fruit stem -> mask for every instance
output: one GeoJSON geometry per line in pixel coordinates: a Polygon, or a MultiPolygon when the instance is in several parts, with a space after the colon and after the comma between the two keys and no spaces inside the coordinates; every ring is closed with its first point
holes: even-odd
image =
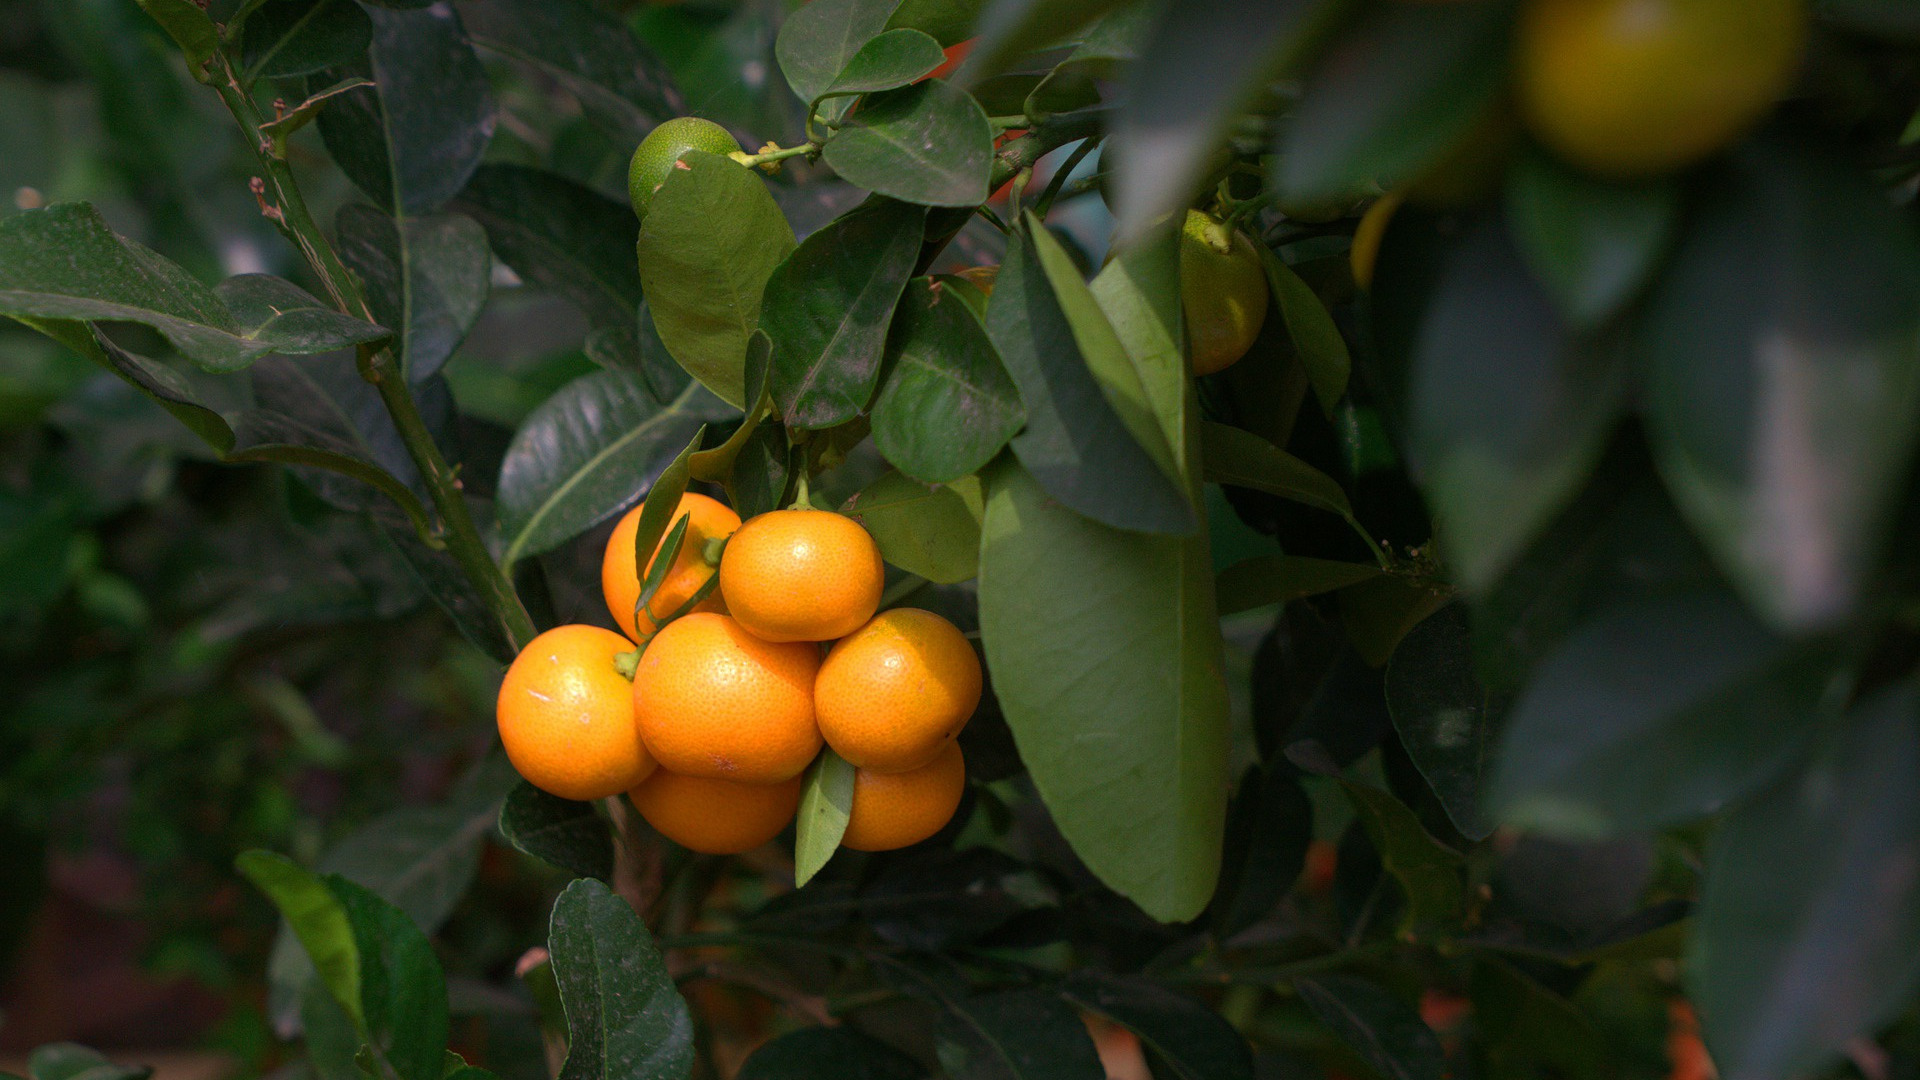
{"type": "Polygon", "coordinates": [[[724,536],[716,536],[706,539],[701,551],[702,559],[710,566],[718,567],[728,538],[724,536]]]}
{"type": "Polygon", "coordinates": [[[770,143],[760,153],[748,154],[743,151],[734,152],[729,155],[732,159],[749,168],[759,168],[768,173],[778,172],[777,163],[789,158],[805,155],[810,156],[818,154],[822,148],[819,142],[810,140],[802,144],[788,148],[779,148],[776,144],[770,143]]]}
{"type": "Polygon", "coordinates": [[[614,666],[621,676],[630,682],[633,680],[637,666],[644,651],[642,647],[618,654],[614,658],[614,666]]]}

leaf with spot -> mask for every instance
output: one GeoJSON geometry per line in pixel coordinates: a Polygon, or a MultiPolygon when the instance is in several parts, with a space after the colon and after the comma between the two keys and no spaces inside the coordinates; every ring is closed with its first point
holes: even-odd
{"type": "Polygon", "coordinates": [[[548,946],[567,1024],[568,1052],[558,1080],[685,1080],[693,1065],[693,1027],[690,1015],[644,923],[629,905],[600,881],[589,879],[572,882],[554,904],[548,946]]]}

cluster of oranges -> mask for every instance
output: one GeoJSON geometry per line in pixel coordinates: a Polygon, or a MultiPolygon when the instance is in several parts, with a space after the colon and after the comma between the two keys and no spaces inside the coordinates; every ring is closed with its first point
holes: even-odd
{"type": "MultiPolygon", "coordinates": [[[[869,852],[904,847],[932,836],[953,816],[965,788],[964,762],[955,739],[980,701],[983,674],[972,645],[954,625],[935,613],[906,607],[879,612],[884,571],[878,547],[860,524],[837,513],[808,509],[775,510],[743,522],[729,507],[700,494],[686,493],[673,515],[687,519],[682,545],[646,603],[635,548],[641,508],[635,508],[615,527],[603,560],[602,589],[621,634],[589,625],[565,625],[543,633],[521,650],[502,681],[497,712],[500,735],[511,762],[531,784],[559,797],[586,801],[624,793],[655,830],[689,849],[718,854],[744,852],[772,840],[796,814],[805,773],[826,744],[857,769],[843,846],[869,852]]],[[[657,545],[646,570],[662,556],[657,545]]]]}

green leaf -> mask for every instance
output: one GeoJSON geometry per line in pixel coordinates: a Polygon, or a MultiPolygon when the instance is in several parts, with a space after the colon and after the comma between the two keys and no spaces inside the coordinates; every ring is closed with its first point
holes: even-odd
{"type": "Polygon", "coordinates": [[[856,769],[830,748],[824,748],[807,772],[796,819],[795,886],[802,887],[823,868],[838,848],[845,831],[852,803],[856,769]]]}
{"type": "Polygon", "coordinates": [[[1337,595],[1342,622],[1350,639],[1365,662],[1372,667],[1384,666],[1399,643],[1414,627],[1445,605],[1453,595],[1453,590],[1438,580],[1414,578],[1393,574],[1384,574],[1342,589],[1337,595]]]}
{"type": "Polygon", "coordinates": [[[1465,4],[1391,4],[1374,7],[1357,27],[1324,55],[1279,139],[1280,170],[1274,182],[1289,199],[1309,204],[1344,197],[1375,183],[1388,188],[1412,179],[1477,124],[1505,83],[1509,32],[1513,19],[1511,2],[1465,4]]]}
{"type": "Polygon", "coordinates": [[[866,93],[894,89],[914,82],[943,64],[946,56],[938,42],[923,32],[911,29],[894,29],[882,32],[865,43],[848,61],[824,93],[835,95],[866,93]]]}
{"type": "Polygon", "coordinates": [[[1475,670],[1472,635],[1463,607],[1454,603],[1412,628],[1393,654],[1386,671],[1386,696],[1399,740],[1461,834],[1470,840],[1482,840],[1492,832],[1493,824],[1482,811],[1482,796],[1494,764],[1494,742],[1512,698],[1484,688],[1475,670]]]}
{"type": "Polygon", "coordinates": [[[743,519],[778,508],[785,503],[792,469],[792,450],[785,430],[776,425],[761,425],[745,444],[735,462],[726,486],[729,501],[743,519]]]}
{"type": "Polygon", "coordinates": [[[497,825],[502,837],[516,849],[580,877],[610,880],[614,863],[613,841],[607,822],[598,815],[591,804],[564,799],[546,793],[523,781],[515,786],[501,807],[497,825]]]}
{"type": "Polygon", "coordinates": [[[215,288],[216,295],[226,304],[242,337],[268,345],[274,352],[286,355],[312,355],[335,351],[356,345],[382,341],[393,335],[388,329],[327,307],[311,295],[286,280],[265,274],[246,274],[227,279],[215,288]]]}
{"type": "Polygon", "coordinates": [[[1464,885],[1461,878],[1462,856],[1432,837],[1411,809],[1389,792],[1337,776],[1337,781],[1354,807],[1356,815],[1378,853],[1383,869],[1399,883],[1408,901],[1401,933],[1427,938],[1456,932],[1465,909],[1464,885]]]}
{"type": "Polygon", "coordinates": [[[216,295],[175,264],[145,248],[114,235],[96,210],[88,204],[62,204],[0,220],[0,314],[47,319],[139,322],[159,331],[180,354],[209,371],[240,370],[270,351],[271,345],[241,336],[229,311],[216,295]]]}
{"type": "Polygon", "coordinates": [[[43,333],[107,369],[159,404],[218,452],[223,454],[232,448],[234,437],[232,429],[220,413],[202,403],[182,374],[165,365],[117,346],[89,324],[62,320],[21,319],[23,323],[43,333]]]}
{"type": "Polygon", "coordinates": [[[886,563],[939,584],[953,584],[976,577],[978,570],[980,526],[965,500],[950,487],[925,485],[897,471],[888,471],[846,501],[839,511],[862,524],[873,537],[886,563]]]}
{"type": "Polygon", "coordinates": [[[485,232],[472,218],[450,213],[411,217],[398,221],[363,205],[344,206],[336,223],[340,258],[362,279],[375,318],[398,331],[403,368],[410,383],[417,384],[440,370],[472,328],[488,298],[492,265],[485,232]]]}
{"type": "Polygon", "coordinates": [[[1469,984],[1476,1029],[1486,1033],[1492,1057],[1504,1075],[1561,1075],[1573,1080],[1597,1080],[1620,1075],[1615,1052],[1595,1025],[1572,1003],[1504,960],[1484,955],[1476,960],[1469,984]]]}
{"type": "Polygon", "coordinates": [[[340,95],[375,86],[370,80],[354,76],[342,79],[324,88],[310,91],[305,99],[276,118],[259,125],[260,132],[275,142],[277,148],[283,149],[285,140],[314,120],[327,105],[340,95]]]}
{"type": "Polygon", "coordinates": [[[1027,408],[1027,424],[1010,442],[1019,461],[1050,495],[1076,512],[1113,527],[1165,534],[1189,533],[1197,519],[1187,495],[1133,438],[1083,357],[1071,325],[1031,243],[1016,238],[1007,255],[988,306],[986,327],[1027,408]]]}
{"type": "Polygon", "coordinates": [[[816,0],[794,11],[783,24],[775,44],[775,53],[786,80],[801,101],[810,103],[822,95],[869,41],[884,31],[895,4],[889,0],[816,0]]]}
{"type": "Polygon", "coordinates": [[[988,0],[901,0],[886,24],[888,28],[912,28],[932,36],[944,47],[951,46],[974,36],[976,22],[988,0]]]}
{"type": "Polygon", "coordinates": [[[1447,1074],[1445,1056],[1437,1037],[1413,1008],[1374,983],[1350,976],[1331,975],[1294,980],[1293,986],[1310,1010],[1380,1076],[1393,1080],[1439,1080],[1447,1074]]]}
{"type": "Polygon", "coordinates": [[[1204,474],[1206,481],[1258,490],[1351,519],[1353,512],[1345,491],[1333,479],[1312,466],[1250,432],[1224,424],[1207,421],[1201,427],[1204,474]]]}
{"type": "Polygon", "coordinates": [[[1055,500],[1026,470],[1003,458],[987,475],[979,589],[982,636],[996,692],[1024,760],[1049,811],[1076,853],[1105,882],[1162,921],[1188,920],[1203,910],[1216,884],[1228,778],[1228,712],[1205,534],[1183,539],[1118,530],[1081,516],[1055,500]]]}
{"type": "Polygon", "coordinates": [[[1084,971],[1071,975],[1061,989],[1062,997],[1080,1009],[1103,1017],[1137,1034],[1143,1049],[1165,1068],[1169,1080],[1252,1080],[1255,1071],[1247,1040],[1217,1012],[1198,1001],[1163,988],[1143,977],[1125,978],[1084,971]]]}
{"type": "Polygon", "coordinates": [[[666,407],[659,406],[635,376],[608,370],[585,376],[564,387],[526,419],[509,447],[501,467],[498,508],[500,528],[507,541],[502,559],[508,563],[552,548],[620,511],[646,492],[714,410],[711,397],[693,385],[666,407]]]}
{"type": "Polygon", "coordinates": [[[1221,571],[1215,584],[1222,616],[1331,592],[1378,577],[1383,573],[1377,566],[1300,556],[1262,555],[1241,561],[1221,571]]]}
{"type": "Polygon", "coordinates": [[[343,876],[393,904],[427,933],[439,930],[473,882],[483,843],[497,823],[502,798],[517,778],[499,754],[474,773],[454,799],[442,805],[402,807],[377,818],[341,840],[320,859],[318,869],[343,876]]]}
{"type": "Polygon", "coordinates": [[[1714,811],[1775,775],[1797,756],[1819,717],[1829,678],[1825,652],[1774,636],[1731,597],[1716,593],[1693,593],[1619,606],[1584,625],[1538,668],[1509,719],[1488,799],[1497,817],[1575,838],[1666,826],[1714,811]]]}
{"type": "Polygon", "coordinates": [[[844,1027],[809,1027],[776,1036],[755,1050],[740,1069],[736,1080],[922,1080],[926,1072],[917,1061],[893,1047],[855,1029],[844,1027]]]}
{"type": "Polygon", "coordinates": [[[1351,358],[1345,340],[1324,303],[1295,271],[1262,245],[1260,252],[1270,289],[1278,305],[1297,357],[1324,412],[1331,416],[1336,405],[1345,394],[1351,372],[1351,358]]]}
{"type": "Polygon", "coordinates": [[[515,0],[469,0],[460,6],[472,40],[484,49],[513,58],[542,70],[570,93],[587,116],[626,146],[634,145],[659,122],[687,112],[686,102],[666,74],[667,66],[639,40],[625,22],[589,0],[544,0],[538,4],[515,0]]]}
{"type": "MultiPolygon", "coordinates": [[[[636,527],[634,550],[636,577],[644,583],[653,578],[651,570],[657,569],[663,574],[671,567],[675,557],[664,557],[655,564],[652,556],[675,525],[677,511],[688,486],[694,458],[704,437],[705,428],[703,424],[688,440],[685,446],[660,472],[647,491],[636,527]]],[[[650,599],[651,593],[643,584],[643,597],[650,599]]]]}
{"type": "Polygon", "coordinates": [[[1024,423],[1026,411],[979,318],[949,289],[925,277],[910,280],[894,315],[887,347],[886,375],[872,409],[873,442],[887,460],[904,473],[927,483],[945,483],[975,472],[991,460],[1024,423]]]}
{"type": "Polygon", "coordinates": [[[1648,281],[1679,223],[1680,187],[1668,178],[1635,184],[1611,183],[1571,169],[1538,150],[1519,155],[1506,180],[1507,222],[1520,253],[1565,320],[1581,329],[1595,328],[1617,312],[1648,281]]]}
{"type": "Polygon", "coordinates": [[[374,80],[377,91],[341,96],[319,115],[318,127],[328,151],[349,179],[377,205],[398,218],[434,212],[461,191],[484,155],[497,122],[496,105],[484,70],[452,4],[407,10],[366,7],[374,25],[373,42],[366,59],[308,77],[308,94],[353,75],[374,80]]]}
{"type": "Polygon", "coordinates": [[[366,52],[372,42],[373,24],[363,9],[351,0],[279,0],[261,5],[245,22],[242,59],[248,81],[261,77],[280,78],[305,75],[354,62],[366,52]]]}
{"type": "Polygon", "coordinates": [[[633,255],[640,227],[629,207],[555,173],[514,165],[482,164],[452,206],[481,223],[495,253],[528,284],[563,298],[583,313],[595,329],[618,329],[631,334],[631,364],[638,365],[639,329],[635,314],[642,297],[641,280],[633,255]]]}
{"type": "Polygon", "coordinates": [[[1448,565],[1465,591],[1484,591],[1578,490],[1597,461],[1622,410],[1627,380],[1626,359],[1606,342],[1574,337],[1529,275],[1498,222],[1488,222],[1465,237],[1441,273],[1413,352],[1409,375],[1410,450],[1422,488],[1433,504],[1436,527],[1448,565]]]}
{"type": "Polygon", "coordinates": [[[986,202],[993,155],[993,132],[985,114],[971,96],[942,80],[933,80],[865,97],[861,107],[825,140],[823,155],[826,164],[849,183],[901,201],[928,206],[972,207],[986,202]]]}
{"type": "Polygon", "coordinates": [[[204,66],[219,48],[219,33],[204,9],[190,0],[139,0],[141,6],[175,41],[191,65],[198,67],[204,66]]]}
{"type": "Polygon", "coordinates": [[[50,1043],[36,1048],[28,1058],[27,1067],[31,1080],[146,1080],[154,1071],[152,1067],[117,1065],[95,1050],[75,1043],[50,1043]]]}
{"type": "Polygon", "coordinates": [[[1920,413],[1920,313],[1912,299],[1920,289],[1920,244],[1908,221],[1838,155],[1762,141],[1743,147],[1700,205],[1641,322],[1640,347],[1647,369],[1647,423],[1657,462],[1677,503],[1743,596],[1774,625],[1801,630],[1833,624],[1855,610],[1882,539],[1886,514],[1903,493],[1920,413]]]}
{"type": "Polygon", "coordinates": [[[1909,1001],[1920,967],[1920,879],[1914,874],[1914,852],[1920,849],[1920,702],[1911,684],[1902,684],[1863,703],[1803,767],[1737,809],[1711,839],[1697,924],[1685,970],[1691,995],[1701,1008],[1706,1040],[1723,1075],[1733,1080],[1808,1075],[1838,1059],[1843,1046],[1891,1021],[1909,1001]]]}
{"type": "Polygon", "coordinates": [[[1077,338],[1088,351],[1089,362],[1111,397],[1121,391],[1132,392],[1135,381],[1146,407],[1158,422],[1177,468],[1173,472],[1191,484],[1195,468],[1188,452],[1188,396],[1193,382],[1186,357],[1179,283],[1179,233],[1165,228],[1115,254],[1090,284],[1093,299],[1121,347],[1120,355],[1132,370],[1131,381],[1107,353],[1092,348],[1092,339],[1103,337],[1100,325],[1077,304],[1070,274],[1061,273],[1057,257],[1045,262],[1077,338]]]}
{"type": "Polygon", "coordinates": [[[1224,941],[1253,926],[1272,913],[1300,876],[1314,831],[1313,807],[1292,768],[1249,766],[1229,806],[1219,887],[1211,903],[1210,924],[1216,938],[1224,941]]]}
{"type": "Polygon", "coordinates": [[[641,229],[637,247],[641,278],[660,338],[677,362],[727,403],[744,408],[743,365],[749,337],[759,324],[762,292],[775,268],[795,249],[792,231],[763,183],[749,170],[721,156],[693,150],[682,157],[657,194],[641,229]]]}
{"type": "Polygon", "coordinates": [[[955,79],[968,88],[986,77],[1006,69],[1011,62],[1026,54],[1068,40],[1070,35],[1122,4],[1125,0],[989,0],[978,5],[982,9],[975,26],[976,44],[955,79]]]}
{"type": "Polygon", "coordinates": [[[971,997],[952,1002],[941,1014],[935,1029],[936,1054],[946,1074],[984,1080],[1101,1080],[1106,1074],[1087,1030],[1076,1013],[1061,999],[1042,990],[1028,989],[971,997]]]}
{"type": "Polygon", "coordinates": [[[363,1033],[371,1049],[388,1063],[402,1080],[441,1080],[449,1023],[445,981],[431,942],[403,912],[372,891],[332,873],[324,881],[350,923],[361,966],[360,999],[363,1033]]]}
{"type": "Polygon", "coordinates": [[[891,315],[920,254],[926,209],[887,199],[871,200],[810,235],[766,279],[759,324],[773,341],[770,376],[773,400],[790,428],[817,429],[843,424],[865,410],[877,384],[891,315]]]}
{"type": "Polygon", "coordinates": [[[236,857],[236,869],[274,902],[319,974],[322,983],[357,1026],[364,1023],[361,1002],[361,962],[346,910],[320,877],[275,853],[253,850],[236,857]]]}
{"type": "Polygon", "coordinates": [[[553,969],[566,1015],[570,1048],[559,1080],[685,1080],[693,1065],[693,1028],[691,1018],[643,922],[628,904],[601,882],[589,879],[571,883],[554,904],[549,940],[553,969]]]}

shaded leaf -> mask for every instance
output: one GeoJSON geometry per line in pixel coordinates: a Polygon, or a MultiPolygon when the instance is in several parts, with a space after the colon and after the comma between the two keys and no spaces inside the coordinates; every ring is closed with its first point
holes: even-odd
{"type": "Polygon", "coordinates": [[[1472,635],[1464,609],[1455,603],[1413,627],[1393,654],[1386,672],[1386,698],[1402,745],[1431,788],[1456,829],[1469,840],[1479,841],[1491,833],[1493,824],[1482,811],[1482,797],[1493,767],[1495,741],[1512,697],[1485,689],[1475,671],[1472,635]]]}
{"type": "Polygon", "coordinates": [[[920,1080],[926,1072],[917,1061],[885,1043],[852,1028],[846,1027],[809,1027],[777,1036],[756,1049],[742,1066],[736,1080],[920,1080]]]}
{"type": "Polygon", "coordinates": [[[1613,314],[1647,282],[1679,223],[1680,191],[1678,184],[1664,179],[1633,185],[1606,182],[1564,166],[1538,151],[1521,154],[1508,174],[1506,189],[1507,222],[1521,255],[1567,321],[1580,328],[1593,328],[1613,314]]]}
{"type": "Polygon", "coordinates": [[[693,1029],[689,1013],[640,917],[602,882],[588,879],[571,883],[554,904],[549,943],[554,973],[565,1010],[570,1047],[559,1080],[684,1080],[693,1065],[693,1029]]]}
{"type": "Polygon", "coordinates": [[[892,29],[880,33],[864,44],[848,61],[825,92],[837,95],[875,92],[904,86],[928,74],[945,61],[945,54],[937,41],[920,31],[909,29],[892,29]]]}
{"type": "Polygon", "coordinates": [[[1283,767],[1269,769],[1250,765],[1228,809],[1220,882],[1211,904],[1211,927],[1216,937],[1225,940],[1253,926],[1273,911],[1299,878],[1313,834],[1313,807],[1293,770],[1283,767]]]}
{"type": "Polygon", "coordinates": [[[1244,560],[1221,571],[1216,582],[1220,614],[1227,615],[1334,591],[1380,576],[1383,572],[1377,566],[1300,556],[1264,555],[1244,560]]]}
{"type": "Polygon", "coordinates": [[[1345,393],[1351,372],[1351,358],[1345,340],[1323,301],[1295,271],[1262,245],[1260,252],[1268,283],[1295,349],[1295,354],[1308,379],[1323,410],[1330,415],[1345,393]]]}
{"type": "Polygon", "coordinates": [[[613,841],[607,822],[598,815],[591,804],[564,799],[546,793],[523,781],[515,786],[502,805],[498,819],[498,831],[514,848],[577,876],[609,881],[614,863],[613,841]]]}
{"type": "Polygon", "coordinates": [[[304,75],[353,62],[369,48],[374,27],[363,9],[351,0],[307,0],[303,2],[278,1],[260,5],[245,23],[242,60],[249,78],[281,78],[304,75]]]}
{"type": "Polygon", "coordinates": [[[1399,882],[1407,902],[1402,932],[1425,936],[1454,932],[1465,909],[1464,885],[1461,878],[1462,856],[1433,838],[1411,809],[1388,791],[1342,778],[1337,778],[1380,858],[1382,868],[1399,882]]]}
{"type": "Polygon", "coordinates": [[[489,164],[480,167],[452,206],[482,224],[494,252],[527,283],[565,299],[584,314],[595,329],[615,329],[632,334],[631,355],[637,363],[639,344],[636,314],[642,295],[640,276],[633,257],[639,226],[629,207],[555,173],[513,165],[489,164]]]}
{"type": "Polygon", "coordinates": [[[363,1023],[360,990],[360,958],[345,909],[319,876],[275,853],[253,850],[236,857],[236,869],[273,901],[319,974],[321,982],[356,1024],[363,1023]]]}
{"type": "Polygon", "coordinates": [[[1197,1000],[1168,990],[1144,978],[1126,978],[1083,972],[1070,976],[1061,989],[1062,996],[1077,1007],[1105,1018],[1133,1032],[1155,1060],[1165,1066],[1171,1080],[1252,1080],[1254,1073],[1251,1051],[1245,1038],[1219,1014],[1197,1000]]]}
{"type": "Polygon", "coordinates": [[[1024,423],[1026,411],[981,322],[965,304],[929,278],[910,280],[894,314],[887,346],[887,372],[872,409],[872,431],[876,448],[901,472],[927,483],[944,483],[975,472],[991,460],[1024,423]]]}
{"type": "Polygon", "coordinates": [[[1027,53],[1055,44],[1121,4],[1124,0],[987,0],[974,6],[980,13],[974,29],[977,36],[975,47],[956,77],[968,87],[983,78],[1005,69],[1010,62],[1027,53]]]}
{"type": "Polygon", "coordinates": [[[397,333],[403,368],[410,383],[418,383],[439,371],[468,334],[488,298],[492,265],[485,233],[473,219],[457,214],[436,214],[396,220],[370,208],[352,205],[343,208],[336,222],[340,257],[363,281],[374,316],[397,333]]]}
{"type": "Polygon", "coordinates": [[[1105,1075],[1093,1043],[1078,1015],[1059,998],[1041,990],[1018,990],[952,1001],[936,1023],[936,1053],[947,1074],[981,1080],[1101,1080],[1105,1075]]]}
{"type": "Polygon", "coordinates": [[[383,327],[334,310],[290,282],[265,274],[246,274],[227,279],[215,288],[216,295],[226,304],[243,336],[270,346],[273,351],[286,355],[314,355],[390,338],[391,332],[383,327]]]}
{"type": "Polygon", "coordinates": [[[1391,1080],[1439,1080],[1446,1075],[1445,1058],[1438,1039],[1413,1008],[1377,985],[1351,976],[1331,975],[1294,980],[1294,987],[1310,1010],[1380,1075],[1391,1080]]]}
{"type": "Polygon", "coordinates": [[[1351,519],[1353,511],[1346,494],[1336,481],[1311,465],[1250,432],[1224,424],[1203,421],[1201,432],[1204,476],[1207,481],[1259,490],[1351,519]]]}
{"type": "Polygon", "coordinates": [[[402,1080],[440,1080],[449,1028],[445,981],[432,945],[405,913],[369,890],[333,873],[324,880],[351,925],[361,967],[360,1001],[364,1035],[371,1049],[387,1061],[402,1080]]]}
{"type": "Polygon", "coordinates": [[[906,202],[929,206],[971,207],[986,202],[993,155],[992,127],[975,99],[942,80],[929,80],[904,88],[866,96],[861,107],[825,140],[823,159],[843,179],[862,188],[906,202]]]}
{"type": "Polygon", "coordinates": [[[686,111],[685,100],[666,74],[667,66],[621,21],[588,0],[543,0],[534,4],[518,0],[471,0],[460,6],[474,42],[482,48],[535,65],[566,88],[580,103],[584,112],[605,130],[618,135],[627,146],[636,143],[656,124],[686,111]]]}
{"type": "Polygon", "coordinates": [[[817,0],[794,11],[782,24],[775,46],[775,54],[790,87],[801,100],[809,103],[828,91],[834,81],[872,38],[884,31],[895,4],[889,0],[817,0]]]}
{"type": "Polygon", "coordinates": [[[862,524],[873,537],[885,562],[939,584],[954,584],[977,576],[981,527],[964,499],[950,487],[925,485],[898,472],[888,471],[848,500],[839,511],[862,524]]]}
{"type": "Polygon", "coordinates": [[[796,822],[795,867],[795,887],[804,886],[827,863],[838,848],[846,827],[851,808],[856,769],[830,748],[823,748],[805,776],[796,822]]]}
{"type": "Polygon", "coordinates": [[[75,1043],[50,1043],[34,1049],[27,1061],[27,1070],[32,1080],[146,1080],[154,1071],[153,1067],[118,1065],[99,1052],[75,1043]]]}

